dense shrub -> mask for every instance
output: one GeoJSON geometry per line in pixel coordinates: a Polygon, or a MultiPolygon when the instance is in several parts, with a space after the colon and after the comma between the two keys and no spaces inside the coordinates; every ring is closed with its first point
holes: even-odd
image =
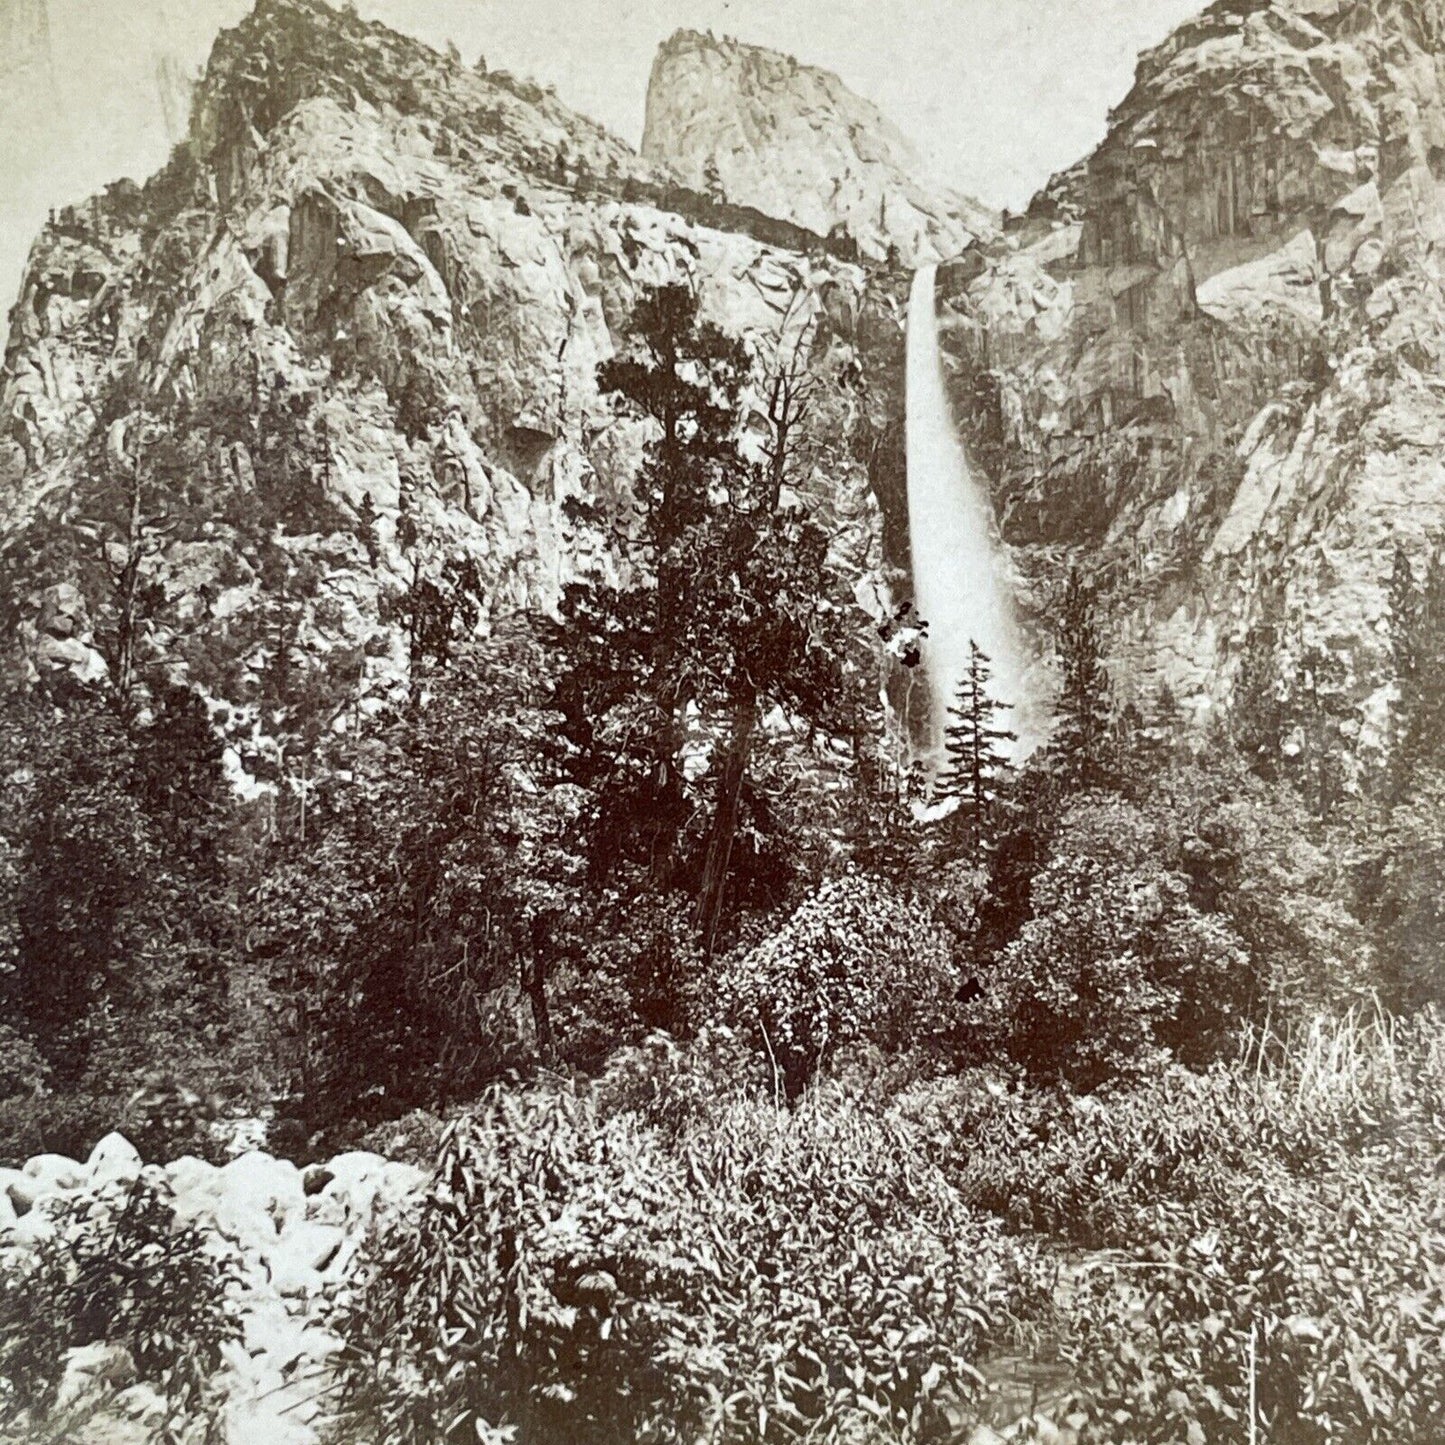
{"type": "Polygon", "coordinates": [[[1445,774],[1433,768],[1422,770],[1414,780],[1414,794],[1392,810],[1384,844],[1377,908],[1382,959],[1381,980],[1385,997],[1393,1006],[1408,1008],[1445,1000],[1445,972],[1439,964],[1445,945],[1445,829],[1445,774]]]}
{"type": "Polygon", "coordinates": [[[736,1095],[757,1096],[766,1092],[770,1082],[765,1062],[727,1027],[707,1027],[685,1045],[667,1033],[655,1032],[637,1046],[618,1050],[594,1088],[594,1095],[603,1114],[628,1112],[674,1142],[690,1129],[702,1126],[723,1099],[736,1095]]]}
{"type": "Polygon", "coordinates": [[[1383,1018],[1317,1024],[1289,1041],[1270,1041],[1244,1061],[1196,1072],[1177,1066],[1149,1079],[1084,1098],[1030,1088],[1023,1080],[978,1070],[908,1088],[891,1107],[919,1138],[932,1141],[934,1156],[968,1203],[1004,1219],[1012,1229],[1041,1231],[1087,1247],[1128,1247],[1153,1229],[1162,1215],[1181,1207],[1226,1213],[1242,1177],[1320,1178],[1356,1156],[1369,1157],[1376,1172],[1403,1187],[1430,1159],[1431,1120],[1445,1113],[1445,1053],[1434,1017],[1402,1030],[1383,1018]]]}
{"type": "Polygon", "coordinates": [[[1117,1074],[1138,1074],[1181,1050],[1206,1056],[1239,1020],[1239,991],[1250,961],[1225,917],[1200,910],[1191,900],[1189,878],[1169,865],[1160,827],[1143,812],[1117,797],[1092,796],[1076,801],[1059,827],[1048,862],[1031,883],[1031,917],[994,963],[988,978],[985,1036],[1002,1044],[1035,1074],[1089,1090],[1117,1074]]]}
{"type": "Polygon", "coordinates": [[[775,1065],[789,1097],[796,1097],[831,1049],[851,1041],[867,1040],[894,1048],[948,1027],[958,986],[947,944],[924,910],[883,881],[859,873],[826,880],[777,931],[752,948],[729,957],[713,984],[718,1015],[755,1039],[775,1065]]]}
{"type": "Polygon", "coordinates": [[[214,1253],[198,1230],[178,1224],[165,1184],[144,1179],[65,1199],[53,1209],[54,1232],[29,1252],[13,1252],[0,1265],[0,1424],[41,1420],[54,1403],[67,1351],[101,1341],[124,1346],[140,1378],[161,1391],[174,1412],[193,1411],[203,1402],[210,1378],[219,1366],[221,1345],[240,1332],[227,1291],[235,1271],[214,1253]]]}
{"type": "Polygon", "coordinates": [[[605,1115],[573,1092],[491,1095],[476,1116],[451,1130],[420,1213],[379,1240],[337,1325],[346,1339],[344,1403],[358,1438],[380,1441],[472,1440],[510,1424],[523,1444],[560,1438],[609,1445],[618,1440],[779,1442],[807,1438],[943,1439],[965,1419],[978,1384],[971,1363],[987,1334],[1038,1301],[1039,1283],[1031,1255],[971,1217],[911,1141],[871,1112],[833,1096],[814,1098],[791,1114],[740,1096],[669,1143],[628,1108],[605,1115]]]}
{"type": "Polygon", "coordinates": [[[222,1151],[212,1127],[218,1115],[214,1101],[169,1078],[150,1087],[119,1089],[108,1080],[100,1081],[105,1087],[84,1087],[63,1091],[36,1090],[0,1098],[0,1167],[17,1167],[36,1154],[53,1153],[76,1159],[86,1159],[95,1144],[111,1132],[121,1132],[148,1162],[161,1163],[188,1154],[218,1162],[222,1151]]]}
{"type": "Polygon", "coordinates": [[[1445,1208],[1437,1171],[1445,1106],[1445,1038],[1438,1017],[1427,1015],[1403,1027],[1382,1016],[1319,1023],[1287,1039],[1266,1038],[1246,1059],[1199,1074],[1178,1067],[1140,1084],[1079,1098],[1031,1089],[995,1072],[913,1086],[893,1106],[915,1136],[932,1140],[936,1158],[964,1199],[1020,1230],[1042,1230],[1097,1252],[1066,1272],[1071,1327],[1065,1350],[1076,1376],[1082,1438],[1103,1445],[1247,1438],[1251,1391],[1262,1439],[1288,1442],[1434,1440],[1445,1422],[1445,1240],[1440,1224],[1445,1208]]]}

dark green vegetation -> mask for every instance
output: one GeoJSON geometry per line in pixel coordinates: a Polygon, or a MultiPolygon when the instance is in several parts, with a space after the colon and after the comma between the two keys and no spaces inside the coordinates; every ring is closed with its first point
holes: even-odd
{"type": "Polygon", "coordinates": [[[177,1439],[181,1424],[207,1408],[223,1344],[241,1334],[226,1294],[234,1269],[217,1255],[198,1230],[179,1224],[164,1185],[138,1181],[71,1198],[53,1213],[53,1231],[29,1254],[22,1254],[0,1274],[0,1424],[9,1439],[66,1439],[68,1403],[57,1396],[68,1350],[101,1345],[123,1350],[101,1378],[116,1391],[139,1377],[153,1383],[166,1409],[160,1437],[177,1439]],[[26,1427],[25,1417],[49,1413],[54,1431],[26,1427]]]}
{"type": "MultiPolygon", "coordinates": [[[[313,1156],[416,1109],[453,1117],[421,1210],[374,1241],[337,1323],[348,1341],[339,1411],[354,1439],[544,1441],[950,1440],[990,1410],[990,1362],[1023,1352],[1055,1360],[1054,1421],[1089,1441],[1335,1440],[1428,1441],[1442,1435],[1441,1045],[1437,1013],[1445,856],[1445,726],[1433,682],[1445,667],[1445,579],[1396,566],[1391,624],[1400,695],[1388,772],[1350,773],[1352,714],[1324,655],[1291,663],[1266,633],[1251,648],[1231,726],[1191,738],[1168,696],[1124,708],[1114,695],[1085,579],[1059,584],[1060,696],[1054,742],[1018,769],[981,653],[958,696],[936,808],[926,813],[887,733],[877,646],[828,560],[829,537],[783,499],[799,416],[777,411],[761,462],[735,443],[750,362],[737,343],[700,323],[690,293],[669,287],[638,307],[632,351],[603,368],[603,387],[654,424],[633,511],[609,518],[618,567],[570,590],[560,619],[510,617],[479,639],[464,569],[418,583],[398,604],[410,671],[388,709],[347,720],[345,678],[307,665],[278,587],[258,712],[278,745],[275,796],[243,804],[224,783],[215,718],[142,665],[133,642],[156,600],[137,585],[146,508],[112,495],[113,586],[99,615],[109,685],[13,689],[6,699],[0,838],[0,1153],[79,1152],[117,1126],[153,1157],[208,1148],[207,1114],[280,1102],[273,1146],[313,1156]]],[[[236,421],[271,436],[267,536],[302,527],[318,493],[302,415],[275,408],[236,421]]],[[[57,1320],[79,1310],[50,1284],[57,1320]]]]}

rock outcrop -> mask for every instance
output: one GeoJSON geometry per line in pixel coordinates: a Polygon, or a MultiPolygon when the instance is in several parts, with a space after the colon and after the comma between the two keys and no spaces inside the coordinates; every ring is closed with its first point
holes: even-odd
{"type": "Polygon", "coordinates": [[[643,288],[680,280],[698,289],[706,316],[760,352],[804,334],[818,389],[815,462],[795,489],[838,536],[837,561],[867,598],[887,591],[877,495],[897,487],[895,385],[862,381],[865,336],[899,347],[898,276],[870,275],[841,247],[795,224],[692,192],[546,92],[499,73],[485,74],[315,0],[264,0],[217,43],[197,99],[190,140],[145,188],[124,184],[57,218],[37,242],[8,343],[0,487],[8,536],[26,535],[14,626],[33,664],[94,676],[110,659],[89,621],[108,606],[105,561],[135,552],[153,605],[133,642],[140,656],[207,694],[224,713],[246,768],[275,748],[262,694],[281,646],[354,691],[363,712],[385,697],[406,670],[404,612],[419,577],[463,577],[483,626],[499,613],[554,610],[568,580],[613,567],[606,529],[626,507],[645,432],[597,394],[596,365],[624,343],[627,317],[643,288]],[[138,487],[150,525],[128,532],[128,491],[138,487]],[[576,522],[568,503],[582,497],[599,511],[600,526],[576,522]]]}
{"type": "Polygon", "coordinates": [[[367,710],[403,676],[408,589],[448,568],[474,592],[478,617],[552,609],[569,579],[615,567],[604,527],[576,520],[575,497],[606,518],[625,511],[644,433],[596,393],[595,366],[619,346],[641,288],[679,279],[697,287],[708,316],[763,351],[787,328],[808,331],[818,396],[812,461],[797,498],[837,534],[836,561],[871,609],[908,582],[902,444],[902,272],[872,257],[945,258],[939,286],[952,399],[974,466],[988,477],[1041,654],[1055,590],[1072,563],[1104,587],[1116,671],[1125,695],[1144,699],[1165,683],[1201,725],[1230,703],[1250,640],[1270,634],[1282,656],[1334,658],[1366,763],[1377,756],[1393,684],[1382,627],[1395,545],[1421,566],[1445,529],[1440,359],[1445,349],[1441,0],[1321,0],[1215,5],[1146,57],[1101,146],[999,231],[970,203],[924,186],[898,133],[833,77],[747,46],[683,32],[662,48],[653,77],[644,157],[530,85],[476,70],[313,0],[266,0],[215,48],[186,147],[144,188],[123,185],[57,218],[37,245],[8,343],[0,469],[9,558],[25,559],[12,621],[31,665],[93,678],[112,665],[101,625],[108,569],[131,549],[158,600],[133,645],[223,706],[245,767],[272,747],[262,702],[281,636],[367,710]],[[137,484],[156,529],[127,537],[117,496],[137,484]]]}
{"type": "Polygon", "coordinates": [[[973,240],[995,233],[997,217],[978,203],[928,177],[914,147],[875,106],[850,91],[837,76],[771,50],[681,29],[660,48],[653,65],[647,99],[643,155],[677,170],[691,187],[719,192],[733,200],[825,233],[841,229],[853,237],[865,254],[881,258],[893,252],[908,265],[954,257],[973,240]]]}

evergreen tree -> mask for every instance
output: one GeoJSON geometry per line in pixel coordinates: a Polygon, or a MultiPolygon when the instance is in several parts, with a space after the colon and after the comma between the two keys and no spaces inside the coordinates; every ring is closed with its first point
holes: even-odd
{"type": "Polygon", "coordinates": [[[1179,741],[1184,723],[1180,708],[1167,682],[1161,684],[1152,700],[1146,698],[1143,706],[1131,700],[1122,710],[1119,720],[1120,743],[1128,765],[1127,771],[1131,779],[1146,787],[1158,770],[1169,765],[1179,753],[1179,741]]]}
{"type": "Polygon", "coordinates": [[[1324,819],[1341,803],[1348,785],[1347,761],[1352,752],[1353,727],[1359,715],[1347,692],[1347,670],[1341,658],[1322,646],[1312,645],[1301,650],[1297,662],[1287,677],[1282,709],[1292,780],[1314,813],[1324,819]]]}
{"type": "Polygon", "coordinates": [[[1250,629],[1234,684],[1231,729],[1235,745],[1256,775],[1265,781],[1278,780],[1285,733],[1284,709],[1282,704],[1277,635],[1272,624],[1262,623],[1250,629]]]}
{"type": "Polygon", "coordinates": [[[1012,705],[995,700],[990,691],[990,659],[971,639],[968,669],[959,684],[944,736],[945,766],[937,786],[938,797],[959,799],[960,807],[955,816],[966,828],[969,850],[975,862],[989,849],[989,816],[1009,769],[1009,745],[1017,740],[1017,734],[999,725],[998,715],[1012,705]]]}
{"type": "Polygon", "coordinates": [[[1424,613],[1424,598],[1405,549],[1397,544],[1388,590],[1389,640],[1397,697],[1391,720],[1389,772],[1391,798],[1396,801],[1402,796],[1409,776],[1412,733],[1421,710],[1420,682],[1421,625],[1424,613]]]}
{"type": "Polygon", "coordinates": [[[1056,707],[1056,724],[1051,750],[1053,764],[1064,784],[1072,791],[1107,785],[1113,772],[1114,710],[1111,682],[1103,660],[1102,646],[1097,626],[1095,596],[1075,571],[1071,573],[1063,597],[1062,618],[1057,640],[1063,668],[1063,683],[1056,707]]]}
{"type": "Polygon", "coordinates": [[[1407,585],[1408,562],[1398,556],[1390,587],[1391,643],[1400,689],[1400,763],[1405,777],[1421,766],[1433,766],[1445,753],[1445,694],[1433,683],[1445,669],[1445,556],[1437,552],[1427,568],[1423,585],[1412,594],[1407,585]]]}
{"type": "Polygon", "coordinates": [[[742,390],[751,370],[745,349],[700,317],[697,297],[685,286],[669,286],[643,296],[631,318],[632,346],[599,369],[599,386],[656,427],[636,483],[640,515],[619,526],[617,544],[630,563],[624,586],[595,582],[569,589],[562,635],[570,664],[558,687],[569,736],[578,748],[578,777],[595,788],[593,881],[628,860],[644,865],[657,892],[689,885],[696,900],[695,920],[706,950],[717,933],[737,838],[749,803],[749,777],[759,718],[770,704],[814,727],[841,729],[846,604],[829,558],[828,537],[807,515],[779,506],[779,485],[801,417],[801,391],[775,425],[768,466],[756,466],[738,451],[742,390]],[[691,717],[717,738],[709,770],[700,784],[682,769],[691,717]],[[708,819],[697,857],[689,827],[693,819],[708,819]],[[710,805],[698,806],[697,792],[711,793],[710,805]]]}

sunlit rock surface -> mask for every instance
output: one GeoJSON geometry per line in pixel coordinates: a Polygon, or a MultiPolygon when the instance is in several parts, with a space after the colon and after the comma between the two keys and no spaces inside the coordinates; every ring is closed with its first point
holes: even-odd
{"type": "MultiPolygon", "coordinates": [[[[976,208],[925,185],[892,127],[830,75],[748,47],[684,32],[664,46],[654,72],[645,158],[533,86],[476,70],[311,0],[265,0],[216,46],[183,155],[145,188],[123,185],[58,218],[39,238],[12,323],[1,412],[0,509],[25,567],[13,624],[29,666],[96,680],[108,665],[97,635],[96,478],[114,485],[151,430],[185,439],[172,525],[149,563],[164,600],[140,646],[220,704],[263,752],[266,720],[252,716],[280,574],[327,579],[303,604],[297,643],[332,676],[354,677],[362,711],[397,687],[406,663],[397,607],[421,568],[474,567],[481,615],[554,610],[568,580],[616,567],[604,528],[575,519],[572,498],[624,516],[645,432],[596,393],[595,365],[622,344],[628,311],[644,287],[681,279],[697,287],[707,316],[764,350],[784,324],[813,323],[814,448],[798,497],[836,536],[835,563],[873,611],[909,591],[903,424],[905,265],[941,256],[938,302],[949,392],[974,473],[988,483],[1019,589],[1027,646],[1046,661],[1053,602],[1071,563],[1099,584],[1120,691],[1143,700],[1165,682],[1201,725],[1229,702],[1248,637],[1268,626],[1288,656],[1322,647],[1342,663],[1350,697],[1377,718],[1386,695],[1385,586],[1397,542],[1420,567],[1445,523],[1441,193],[1445,148],[1440,0],[1216,5],[1146,57],[1101,146],[998,232],[976,208]],[[264,397],[294,399],[321,493],[301,515],[277,522],[262,504],[278,468],[255,424],[264,397]]],[[[1365,719],[1362,752],[1381,741],[1365,719]]]]}
{"type": "Polygon", "coordinates": [[[1217,4],[1141,60],[1136,86],[1113,115],[1108,137],[1091,157],[1052,182],[1000,241],[977,247],[941,277],[954,406],[975,459],[991,477],[1005,532],[1032,579],[1030,605],[1042,616],[1068,563],[1076,562],[1105,589],[1116,671],[1126,693],[1143,697],[1165,682],[1201,722],[1228,700],[1250,631],[1270,626],[1288,655],[1318,646],[1340,659],[1358,703],[1386,687],[1385,592],[1397,541],[1421,569],[1445,522],[1445,480],[1438,445],[1445,401],[1437,376],[1445,330],[1441,285],[1442,7],[1438,4],[1297,0],[1293,5],[1217,4]]]}
{"type": "MultiPolygon", "coordinates": [[[[164,1166],[146,1165],[125,1138],[113,1133],[100,1141],[85,1162],[48,1154],[30,1159],[22,1170],[0,1170],[0,1262],[28,1251],[56,1231],[54,1211],[66,1202],[98,1194],[121,1200],[138,1179],[157,1189],[171,1202],[177,1225],[198,1230],[208,1250],[231,1267],[235,1282],[230,1287],[241,1336],[223,1347],[223,1365],[215,1380],[220,1438],[227,1445],[315,1445],[325,1421],[329,1361],[342,1343],[325,1325],[326,1316],[368,1232],[403,1213],[425,1181],[421,1170],[371,1153],[349,1152],[303,1171],[290,1162],[253,1150],[218,1166],[187,1156],[164,1166]]],[[[68,1438],[87,1442],[150,1441],[165,1418],[166,1406],[148,1382],[137,1381],[135,1364],[121,1346],[100,1343],[71,1350],[50,1422],[69,1422],[68,1438]]]]}
{"type": "Polygon", "coordinates": [[[118,542],[91,525],[101,493],[122,489],[159,434],[174,439],[184,455],[146,477],[165,519],[146,555],[147,580],[162,598],[138,646],[214,699],[263,752],[267,720],[248,714],[274,650],[265,637],[281,593],[301,614],[294,644],[333,678],[354,676],[363,711],[397,687],[405,669],[403,599],[418,575],[469,567],[481,625],[515,610],[553,613],[569,580],[614,571],[608,529],[627,512],[646,430],[597,394],[596,365],[626,343],[626,320],[643,289],[677,281],[697,288],[706,316],[768,357],[780,334],[803,335],[817,381],[811,459],[792,491],[836,535],[835,562],[865,599],[887,595],[890,574],[877,495],[901,494],[897,443],[882,445],[902,403],[888,369],[863,364],[865,345],[902,352],[901,273],[870,273],[810,230],[692,192],[546,92],[498,73],[485,74],[315,0],[262,0],[254,14],[219,39],[197,98],[190,139],[167,170],[141,189],[126,183],[57,218],[38,240],[12,321],[0,418],[0,506],[8,536],[26,532],[15,629],[31,666],[96,680],[107,666],[90,624],[104,593],[103,555],[118,542]],[[303,453],[315,483],[302,507],[295,500],[303,453]],[[574,498],[598,508],[596,525],[572,516],[574,498]]]}
{"type": "Polygon", "coordinates": [[[909,265],[954,257],[975,238],[994,234],[998,218],[981,205],[928,176],[913,146],[875,106],[850,91],[837,76],[771,50],[682,29],[660,47],[649,81],[643,155],[676,168],[690,186],[719,190],[733,200],[824,233],[841,227],[870,255],[884,258],[891,250],[909,265]]]}

